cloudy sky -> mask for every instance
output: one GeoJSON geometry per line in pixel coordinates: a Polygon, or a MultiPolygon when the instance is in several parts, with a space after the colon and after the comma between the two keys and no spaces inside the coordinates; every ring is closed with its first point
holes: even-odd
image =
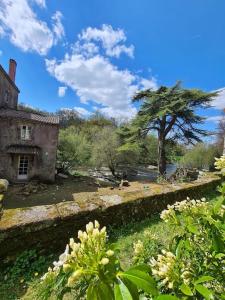
{"type": "Polygon", "coordinates": [[[209,129],[215,128],[217,122],[220,117],[221,109],[225,107],[225,81],[225,0],[169,0],[115,0],[111,1],[103,0],[68,0],[64,1],[36,0],[0,0],[0,63],[7,70],[9,58],[14,58],[18,63],[16,82],[21,91],[19,100],[31,106],[51,111],[63,108],[75,108],[83,117],[98,109],[108,116],[127,119],[131,118],[136,114],[137,108],[131,104],[130,100],[133,94],[139,89],[150,88],[155,89],[161,85],[172,85],[178,80],[182,80],[184,86],[188,88],[198,88],[208,91],[220,90],[220,94],[214,102],[215,107],[206,111],[200,111],[208,120],[205,127],[209,129]]]}

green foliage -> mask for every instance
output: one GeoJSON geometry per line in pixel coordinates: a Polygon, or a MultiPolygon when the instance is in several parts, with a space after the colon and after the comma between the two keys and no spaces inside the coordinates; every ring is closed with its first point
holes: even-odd
{"type": "Polygon", "coordinates": [[[162,86],[155,91],[150,90],[140,91],[134,96],[133,101],[138,101],[142,100],[143,102],[137,116],[130,127],[124,131],[128,141],[134,140],[132,141],[140,140],[141,137],[145,137],[151,130],[157,132],[158,138],[158,166],[160,174],[164,175],[166,168],[166,141],[171,140],[181,140],[189,143],[200,142],[202,136],[208,135],[206,131],[199,129],[198,125],[203,123],[204,118],[198,116],[195,112],[196,108],[200,107],[203,108],[208,107],[213,97],[217,93],[206,93],[200,90],[193,89],[189,90],[181,87],[180,82],[177,83],[177,84],[170,88],[162,86]]]}
{"type": "Polygon", "coordinates": [[[53,259],[53,255],[41,255],[37,250],[33,249],[34,250],[27,250],[20,254],[12,264],[4,265],[1,266],[0,279],[1,284],[0,288],[8,298],[6,296],[2,296],[0,291],[0,299],[10,299],[17,299],[16,294],[25,287],[27,287],[27,284],[36,277],[37,278],[45,272],[53,259]]]}
{"type": "MultiPolygon", "coordinates": [[[[149,247],[153,239],[151,235],[146,235],[146,242],[138,241],[134,246],[134,265],[125,271],[121,267],[116,248],[107,243],[106,227],[101,228],[98,222],[87,224],[84,232],[78,231],[79,243],[75,243],[74,239],[70,239],[65,251],[54,264],[54,268],[49,268],[39,284],[33,287],[35,298],[42,300],[47,300],[53,295],[58,299],[62,299],[66,293],[72,293],[73,289],[77,291],[76,298],[91,300],[93,299],[100,300],[108,299],[115,300],[132,300],[144,298],[151,299],[194,299],[220,299],[225,297],[225,288],[224,284],[225,274],[225,203],[224,185],[219,189],[223,194],[213,203],[206,202],[205,197],[199,200],[189,199],[169,205],[160,215],[161,219],[170,226],[174,227],[174,235],[166,249],[161,249],[161,253],[154,257],[149,256],[149,247]]],[[[224,157],[216,160],[216,168],[223,170],[224,164],[224,157]]]]}
{"type": "Polygon", "coordinates": [[[80,243],[75,243],[73,239],[70,240],[71,253],[68,247],[66,251],[48,272],[36,289],[38,299],[48,299],[53,293],[59,300],[66,293],[77,290],[76,299],[83,297],[88,300],[94,299],[99,300],[107,299],[118,300],[131,300],[140,299],[145,295],[146,299],[198,299],[219,299],[225,292],[224,286],[225,242],[225,230],[224,226],[225,214],[225,200],[221,195],[216,202],[212,204],[205,201],[205,199],[197,200],[188,199],[174,204],[161,213],[161,217],[168,225],[174,227],[175,235],[168,245],[168,250],[162,249],[155,259],[151,253],[157,253],[160,244],[151,245],[154,239],[151,234],[146,234],[144,242],[138,241],[134,246],[134,265],[124,272],[118,260],[117,250],[107,244],[105,227],[100,230],[98,222],[88,224],[85,232],[79,231],[78,236],[80,243]],[[78,296],[78,291],[82,291],[82,295],[78,296]]]}
{"type": "Polygon", "coordinates": [[[114,176],[115,172],[115,171],[119,161],[119,154],[117,150],[120,146],[118,137],[115,131],[112,127],[105,127],[97,134],[95,142],[93,143],[92,150],[92,161],[93,165],[98,167],[107,166],[111,171],[114,176]]]}
{"type": "Polygon", "coordinates": [[[57,159],[58,167],[64,169],[65,171],[69,171],[78,166],[85,163],[89,160],[91,154],[90,145],[86,137],[77,131],[76,127],[71,126],[65,129],[60,130],[59,137],[59,144],[58,148],[57,159]]]}
{"type": "Polygon", "coordinates": [[[215,157],[219,157],[220,153],[218,147],[213,145],[209,145],[201,143],[199,143],[191,149],[186,152],[186,153],[181,159],[179,163],[182,167],[189,168],[207,169],[211,170],[214,169],[214,165],[215,157]]]}

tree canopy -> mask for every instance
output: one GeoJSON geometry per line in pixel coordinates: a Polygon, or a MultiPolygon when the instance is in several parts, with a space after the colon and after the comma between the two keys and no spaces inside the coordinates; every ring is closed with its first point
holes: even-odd
{"type": "Polygon", "coordinates": [[[154,131],[157,133],[158,141],[158,167],[160,174],[164,174],[166,170],[166,157],[165,148],[167,140],[180,140],[192,144],[196,142],[200,142],[202,136],[205,136],[209,133],[199,127],[204,121],[205,118],[196,113],[196,109],[210,107],[211,99],[217,95],[217,93],[208,93],[198,89],[186,89],[181,87],[181,83],[177,82],[174,86],[170,87],[161,86],[156,90],[147,89],[147,90],[137,92],[133,98],[133,102],[142,101],[140,109],[137,115],[128,131],[124,130],[124,134],[126,134],[129,142],[146,136],[150,131],[154,131]]]}

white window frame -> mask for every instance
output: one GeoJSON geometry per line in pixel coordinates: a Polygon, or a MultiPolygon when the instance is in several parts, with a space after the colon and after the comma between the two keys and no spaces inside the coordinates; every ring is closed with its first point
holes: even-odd
{"type": "Polygon", "coordinates": [[[31,140],[31,130],[32,130],[31,126],[25,125],[21,125],[20,128],[20,136],[21,140],[31,140]]]}
{"type": "Polygon", "coordinates": [[[29,157],[26,155],[20,155],[18,161],[18,173],[17,178],[20,180],[26,180],[28,178],[29,162],[29,157]]]}

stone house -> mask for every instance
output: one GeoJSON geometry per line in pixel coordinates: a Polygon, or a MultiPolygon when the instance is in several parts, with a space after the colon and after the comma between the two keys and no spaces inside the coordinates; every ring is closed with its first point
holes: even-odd
{"type": "Polygon", "coordinates": [[[18,109],[18,98],[19,90],[15,83],[16,67],[16,62],[10,58],[9,67],[9,73],[6,72],[0,64],[0,178],[5,178],[12,182],[23,182],[35,178],[37,178],[43,181],[54,181],[55,177],[55,168],[59,126],[59,121],[58,117],[52,116],[44,116],[40,114],[23,111],[18,109]]]}

